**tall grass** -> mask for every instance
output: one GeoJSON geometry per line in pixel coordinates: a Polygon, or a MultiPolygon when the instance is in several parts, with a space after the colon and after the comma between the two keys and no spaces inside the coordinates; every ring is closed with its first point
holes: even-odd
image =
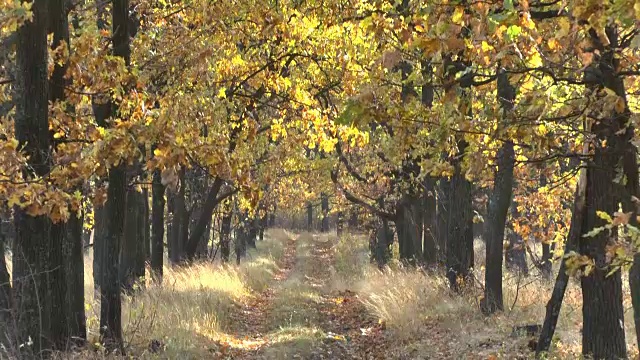
{"type": "MultiPolygon", "coordinates": [[[[492,317],[484,317],[479,310],[479,301],[483,294],[485,247],[479,240],[474,244],[476,265],[474,270],[475,282],[461,295],[451,293],[447,281],[441,272],[426,272],[420,269],[405,268],[396,261],[382,271],[368,261],[368,243],[366,237],[347,235],[336,244],[334,287],[341,289],[349,288],[358,292],[367,310],[383,322],[398,348],[390,351],[409,357],[419,353],[423,356],[443,357],[435,344],[440,342],[462,354],[473,356],[496,355],[503,359],[525,351],[527,339],[515,339],[510,337],[513,326],[529,324],[541,324],[545,314],[545,306],[551,292],[553,282],[543,280],[537,271],[533,268],[529,277],[522,277],[505,270],[503,280],[505,311],[492,317]]],[[[551,358],[574,358],[580,354],[581,295],[578,281],[572,280],[565,297],[556,334],[555,347],[551,358]]],[[[628,342],[633,343],[631,318],[627,317],[628,342]]]]}

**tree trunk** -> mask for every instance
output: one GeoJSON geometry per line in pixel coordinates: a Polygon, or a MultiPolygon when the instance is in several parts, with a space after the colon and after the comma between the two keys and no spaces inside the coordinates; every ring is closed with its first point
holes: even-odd
{"type": "MultiPolygon", "coordinates": [[[[110,168],[108,177],[109,183],[106,208],[107,234],[102,256],[103,272],[103,279],[100,289],[101,308],[100,317],[100,332],[101,340],[105,348],[112,351],[117,349],[124,353],[121,318],[121,297],[119,273],[119,256],[124,230],[126,207],[126,193],[127,177],[125,164],[121,163],[110,168]]],[[[112,35],[113,52],[115,56],[123,58],[126,65],[130,65],[129,8],[129,0],[113,0],[112,5],[112,35]]],[[[113,104],[109,104],[110,115],[114,115],[118,108],[113,104]]],[[[103,126],[108,125],[103,121],[99,125],[103,126]]]]}
{"type": "Polygon", "coordinates": [[[146,252],[145,247],[144,220],[144,194],[136,191],[134,188],[127,191],[127,212],[125,222],[125,233],[120,256],[120,268],[119,273],[122,289],[128,293],[132,293],[135,287],[144,276],[146,252]]]}
{"type": "Polygon", "coordinates": [[[473,266],[473,213],[472,204],[471,183],[466,179],[461,167],[461,163],[462,157],[467,147],[467,143],[463,141],[459,141],[458,146],[460,156],[454,160],[455,172],[451,179],[443,180],[443,195],[447,198],[446,203],[448,207],[445,215],[446,219],[446,230],[444,235],[447,239],[446,258],[447,277],[450,283],[451,288],[455,291],[459,291],[460,287],[460,282],[467,282],[470,272],[470,270],[473,266]]]}
{"type": "Polygon", "coordinates": [[[213,183],[209,188],[205,202],[202,207],[201,212],[196,224],[185,245],[185,257],[189,260],[193,259],[197,250],[198,243],[206,230],[206,226],[210,223],[216,206],[227,197],[231,195],[231,192],[219,196],[219,193],[224,181],[220,178],[216,177],[213,183]]]}
{"type": "Polygon", "coordinates": [[[102,263],[103,259],[104,247],[106,242],[107,230],[106,205],[94,205],[94,216],[93,243],[93,272],[94,286],[95,290],[99,290],[102,280],[103,270],[104,266],[102,263]]]}
{"type": "MultiPolygon", "coordinates": [[[[489,200],[487,212],[487,218],[484,229],[484,239],[486,243],[486,256],[485,289],[482,310],[486,315],[503,310],[502,279],[502,261],[504,234],[505,226],[509,208],[512,199],[513,183],[513,175],[515,160],[514,143],[506,140],[502,145],[497,155],[497,167],[494,177],[494,188],[489,200]]],[[[512,110],[515,97],[515,89],[511,85],[507,74],[501,68],[498,78],[498,99],[503,109],[504,124],[508,126],[508,117],[512,110]]]]}
{"type": "Polygon", "coordinates": [[[6,329],[6,333],[0,330],[0,345],[4,344],[8,346],[9,339],[5,338],[5,336],[9,335],[10,329],[9,323],[10,324],[12,309],[12,300],[11,283],[6,261],[6,245],[5,240],[6,238],[4,229],[0,229],[0,329],[6,329]]]}
{"type": "Polygon", "coordinates": [[[165,200],[164,196],[165,192],[165,188],[161,181],[161,175],[160,170],[155,170],[153,175],[152,196],[152,229],[151,252],[151,262],[152,278],[156,283],[161,284],[163,277],[164,243],[164,222],[165,200]]]}
{"type": "Polygon", "coordinates": [[[383,269],[387,264],[391,258],[391,249],[392,239],[393,235],[389,227],[387,219],[380,219],[373,234],[375,242],[373,249],[374,251],[374,257],[379,269],[383,269]]]}
{"type": "Polygon", "coordinates": [[[344,213],[341,211],[340,210],[337,214],[336,229],[336,234],[338,237],[342,236],[344,227],[344,213]]]}
{"type": "Polygon", "coordinates": [[[246,255],[246,249],[247,243],[248,231],[245,227],[246,223],[240,220],[237,231],[236,229],[235,243],[236,265],[240,265],[241,258],[246,255]]]}
{"type": "Polygon", "coordinates": [[[224,212],[221,225],[220,242],[220,249],[222,262],[228,263],[230,259],[230,250],[231,230],[232,212],[224,212]]]}
{"type": "Polygon", "coordinates": [[[87,336],[85,307],[84,268],[84,250],[83,231],[84,219],[81,213],[72,212],[71,216],[66,225],[66,240],[67,274],[68,288],[66,300],[68,305],[69,324],[68,325],[68,337],[72,344],[77,347],[81,347],[85,344],[87,336]]]}
{"type": "MultiPolygon", "coordinates": [[[[62,348],[66,345],[66,286],[64,254],[64,237],[53,233],[51,220],[46,216],[29,216],[26,211],[16,207],[14,211],[15,216],[16,238],[13,245],[13,273],[16,307],[20,314],[18,320],[19,340],[26,342],[29,337],[33,342],[32,346],[23,348],[23,352],[31,352],[31,356],[40,356],[43,350],[62,348]]],[[[23,169],[23,175],[26,181],[34,177],[45,177],[50,171],[51,148],[48,115],[49,87],[47,69],[47,36],[50,13],[48,8],[49,0],[34,0],[32,6],[33,18],[17,30],[16,62],[17,66],[16,86],[15,133],[20,147],[29,157],[28,162],[29,168],[23,169]]]]}
{"type": "MultiPolygon", "coordinates": [[[[618,74],[619,60],[615,56],[619,42],[616,28],[608,26],[604,31],[611,44],[603,45],[595,32],[590,33],[592,42],[600,54],[597,62],[592,63],[585,73],[596,77],[592,91],[595,95],[606,85],[625,101],[623,113],[606,114],[593,123],[591,131],[595,138],[591,144],[593,157],[587,168],[586,209],[581,234],[586,234],[594,228],[605,225],[603,220],[597,215],[597,211],[603,211],[610,215],[617,210],[619,201],[627,204],[626,211],[630,211],[631,195],[615,196],[620,184],[615,180],[618,174],[625,173],[633,178],[626,178],[627,184],[626,191],[638,192],[638,180],[635,153],[629,143],[633,136],[633,128],[628,125],[630,112],[626,103],[624,84],[618,74]]],[[[622,299],[621,271],[608,275],[607,248],[615,234],[605,231],[592,237],[581,237],[579,244],[580,253],[594,260],[595,266],[592,273],[581,278],[583,301],[583,326],[582,351],[585,356],[600,359],[627,358],[624,325],[624,311],[622,299]]]]}
{"type": "Polygon", "coordinates": [[[312,230],[313,232],[313,205],[309,202],[307,205],[307,231],[311,232],[312,230]]]}
{"type": "MultiPolygon", "coordinates": [[[[566,258],[563,256],[551,297],[547,304],[545,317],[542,330],[540,334],[536,349],[536,357],[540,358],[541,355],[549,350],[556,327],[560,312],[565,292],[569,282],[569,277],[567,270],[566,258]]],[[[580,172],[580,178],[575,192],[574,205],[569,233],[565,246],[564,255],[576,250],[582,233],[582,224],[586,208],[585,196],[586,186],[586,170],[582,169],[580,172]]]]}
{"type": "Polygon", "coordinates": [[[180,263],[183,255],[183,247],[184,225],[188,225],[188,222],[184,222],[187,217],[185,203],[185,192],[184,171],[181,169],[180,176],[180,187],[177,192],[173,197],[173,215],[171,229],[171,237],[169,245],[170,247],[170,260],[174,265],[180,263]]]}
{"type": "Polygon", "coordinates": [[[423,260],[427,266],[433,266],[437,264],[440,257],[437,242],[436,230],[437,224],[436,208],[435,179],[429,176],[425,178],[423,183],[424,189],[422,194],[423,220],[423,260]]]}
{"type": "Polygon", "coordinates": [[[322,215],[321,232],[325,233],[329,231],[329,199],[327,194],[323,193],[321,195],[321,207],[322,215]]]}
{"type": "Polygon", "coordinates": [[[398,242],[400,251],[400,259],[406,263],[416,266],[422,257],[422,221],[423,217],[420,210],[420,199],[412,193],[409,193],[404,195],[397,205],[396,216],[395,220],[398,238],[398,242]]]}
{"type": "Polygon", "coordinates": [[[151,227],[150,214],[151,210],[149,204],[149,191],[147,188],[143,188],[142,194],[143,196],[143,214],[141,224],[143,226],[144,246],[144,259],[145,263],[149,261],[150,263],[151,253],[151,227]]]}

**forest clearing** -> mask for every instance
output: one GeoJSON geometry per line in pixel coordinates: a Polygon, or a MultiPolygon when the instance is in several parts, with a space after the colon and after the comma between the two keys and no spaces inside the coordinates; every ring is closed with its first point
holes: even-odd
{"type": "Polygon", "coordinates": [[[640,105],[640,0],[225,0],[0,0],[0,359],[186,358],[191,359],[618,359],[639,358],[640,329],[640,179],[638,161],[640,105]]]}

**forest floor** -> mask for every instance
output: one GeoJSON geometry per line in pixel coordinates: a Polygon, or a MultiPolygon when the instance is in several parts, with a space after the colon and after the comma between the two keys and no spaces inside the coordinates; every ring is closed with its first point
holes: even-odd
{"type": "MultiPolygon", "coordinates": [[[[184,267],[166,267],[163,285],[150,284],[133,296],[125,299],[122,316],[128,356],[149,359],[492,359],[524,359],[533,357],[527,346],[531,338],[511,334],[514,326],[542,323],[544,307],[553,283],[541,280],[537,273],[524,278],[504,272],[505,312],[486,318],[477,309],[483,286],[480,280],[461,296],[450,292],[445,278],[440,274],[405,268],[395,261],[383,273],[369,263],[367,238],[360,235],[337,236],[324,234],[296,234],[280,229],[267,231],[266,239],[257,243],[257,249],[250,249],[240,266],[207,262],[184,267]]],[[[578,283],[573,281],[566,295],[549,359],[569,359],[580,358],[581,296],[578,283]]],[[[89,344],[97,344],[99,304],[93,294],[93,284],[89,281],[86,285],[89,344]]],[[[91,349],[62,358],[101,359],[98,345],[91,349]]],[[[630,310],[625,317],[629,349],[636,349],[630,310]]],[[[476,278],[482,280],[484,248],[476,248],[476,278]]],[[[86,272],[91,274],[91,259],[87,257],[86,272]]],[[[630,300],[625,297],[625,308],[630,308],[630,300]]]]}
{"type": "Polygon", "coordinates": [[[335,248],[335,243],[326,236],[304,234],[288,241],[282,268],[274,277],[274,284],[242,306],[241,311],[232,315],[234,320],[230,333],[237,335],[218,340],[215,353],[219,358],[252,359],[379,359],[386,358],[380,348],[386,339],[382,336],[382,326],[375,317],[369,314],[355,292],[330,289],[335,248]]]}

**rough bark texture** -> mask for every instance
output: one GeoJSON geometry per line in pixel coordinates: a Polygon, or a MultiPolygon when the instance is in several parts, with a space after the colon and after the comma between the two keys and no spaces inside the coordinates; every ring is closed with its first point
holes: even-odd
{"type": "Polygon", "coordinates": [[[5,254],[6,252],[6,246],[4,229],[0,229],[0,330],[0,344],[5,344],[8,339],[9,341],[10,330],[10,326],[12,303],[12,296],[10,278],[6,262],[5,254]]]}
{"type": "MultiPolygon", "coordinates": [[[[192,260],[196,253],[199,241],[201,240],[208,224],[210,224],[214,211],[217,205],[229,195],[223,193],[221,197],[219,193],[224,181],[220,178],[216,177],[213,183],[209,188],[206,198],[205,203],[203,204],[199,218],[185,245],[185,255],[188,260],[192,260]]],[[[233,149],[236,146],[232,146],[229,148],[233,149]]]]}
{"type": "Polygon", "coordinates": [[[503,310],[502,281],[502,264],[504,232],[509,207],[511,203],[512,190],[513,186],[513,174],[515,155],[513,143],[508,142],[503,145],[498,154],[498,168],[496,171],[494,181],[494,188],[489,201],[487,217],[485,224],[485,228],[484,239],[486,243],[486,256],[485,289],[483,307],[483,313],[490,314],[498,310],[503,310]]]}
{"type": "MultiPolygon", "coordinates": [[[[624,310],[622,300],[622,285],[620,270],[608,276],[609,271],[606,256],[607,248],[615,234],[605,231],[595,236],[580,239],[579,247],[580,253],[594,260],[595,268],[589,276],[583,276],[581,280],[583,299],[583,327],[582,350],[584,355],[599,359],[625,358],[627,354],[624,327],[624,310]]],[[[620,172],[629,168],[619,165],[625,160],[630,133],[627,124],[629,112],[626,105],[623,114],[605,114],[592,125],[591,132],[594,137],[592,144],[592,159],[587,168],[586,209],[581,233],[585,234],[594,228],[604,225],[604,221],[598,217],[596,211],[603,211],[610,215],[618,209],[618,202],[627,200],[630,196],[621,197],[615,195],[620,186],[615,179],[620,172]]],[[[585,80],[593,83],[594,94],[605,86],[624,98],[624,86],[617,74],[619,60],[615,57],[618,35],[615,28],[608,26],[605,30],[611,44],[603,45],[595,32],[591,34],[592,42],[601,55],[585,72],[585,80]]],[[[633,188],[638,189],[637,166],[633,178],[633,188]]]]}
{"type": "Polygon", "coordinates": [[[458,146],[460,155],[454,162],[455,172],[451,179],[447,179],[442,181],[443,196],[447,198],[446,202],[447,206],[445,216],[446,227],[443,228],[444,234],[447,240],[446,255],[446,259],[447,277],[453,290],[458,292],[460,283],[468,280],[470,270],[473,266],[473,213],[472,204],[471,183],[466,179],[464,174],[461,169],[461,158],[466,150],[467,145],[464,141],[460,141],[458,146]]]}
{"type": "Polygon", "coordinates": [[[324,232],[328,232],[329,230],[329,199],[327,194],[323,193],[321,195],[321,208],[322,214],[321,231],[324,232]]]}
{"type": "Polygon", "coordinates": [[[66,241],[65,255],[67,259],[67,266],[66,270],[67,278],[67,294],[66,299],[68,306],[68,337],[70,344],[76,347],[80,347],[85,344],[87,336],[85,307],[84,268],[84,255],[83,232],[84,217],[72,211],[71,216],[66,225],[66,241]]]}
{"type": "MultiPolygon", "coordinates": [[[[84,298],[83,218],[82,212],[70,210],[70,216],[67,222],[53,225],[53,233],[62,237],[64,256],[63,262],[65,266],[64,273],[67,283],[67,292],[65,299],[67,306],[67,318],[61,319],[64,314],[53,315],[61,328],[65,329],[64,338],[65,344],[61,344],[65,348],[72,346],[82,346],[86,340],[86,322],[84,298]]],[[[55,49],[64,44],[69,44],[68,0],[55,0],[49,2],[49,32],[53,34],[51,49],[55,49]]],[[[49,98],[52,104],[65,100],[65,87],[70,81],[64,78],[68,67],[66,63],[56,63],[52,74],[49,80],[49,98]]]]}
{"type": "Polygon", "coordinates": [[[307,206],[307,231],[312,231],[313,229],[313,205],[310,203],[308,203],[307,206]]]}
{"type": "Polygon", "coordinates": [[[125,231],[122,247],[120,254],[120,264],[119,273],[121,284],[124,291],[130,293],[134,290],[135,286],[145,274],[145,260],[146,256],[144,226],[144,195],[134,189],[127,190],[127,207],[125,223],[125,231]]]}
{"type": "MultiPolygon", "coordinates": [[[[63,242],[64,236],[53,236],[51,221],[45,216],[32,217],[19,208],[14,208],[15,217],[16,238],[13,244],[13,273],[16,304],[16,310],[21,314],[18,318],[18,337],[22,344],[30,337],[34,344],[21,349],[32,356],[39,356],[44,349],[63,348],[66,344],[66,286],[63,242]]],[[[23,174],[26,180],[35,176],[45,176],[50,170],[51,148],[48,119],[49,85],[47,71],[47,37],[49,17],[48,0],[35,0],[32,5],[33,15],[32,21],[26,23],[17,30],[16,65],[17,63],[15,132],[20,146],[29,157],[29,169],[24,169],[23,174]]]]}
{"type": "MultiPolygon", "coordinates": [[[[124,230],[126,207],[126,192],[127,178],[125,165],[122,163],[109,169],[108,179],[109,183],[107,194],[106,214],[107,232],[102,256],[103,274],[100,290],[101,307],[100,316],[100,331],[101,341],[108,350],[119,350],[124,353],[122,333],[121,312],[121,297],[119,273],[119,256],[124,230]]],[[[130,62],[129,13],[129,0],[112,0],[112,21],[113,31],[112,42],[114,55],[123,58],[127,67],[130,62]]],[[[111,103],[111,115],[115,114],[116,108],[111,103]]]]}
{"type": "Polygon", "coordinates": [[[228,263],[230,259],[230,250],[231,232],[231,228],[232,214],[233,213],[229,212],[224,213],[221,223],[220,244],[221,259],[224,263],[228,263]]]}
{"type": "Polygon", "coordinates": [[[98,291],[102,283],[102,270],[104,266],[102,265],[104,248],[106,242],[107,230],[106,206],[94,206],[94,219],[93,242],[93,270],[94,288],[98,291]]]}
{"type": "MultiPolygon", "coordinates": [[[[556,327],[560,312],[565,292],[569,282],[569,276],[567,272],[566,258],[563,256],[551,297],[546,306],[546,313],[542,330],[540,334],[536,349],[536,356],[538,359],[541,355],[549,350],[556,327]]],[[[582,169],[575,194],[574,205],[569,233],[567,240],[565,244],[564,255],[576,250],[580,239],[583,219],[586,209],[585,195],[586,189],[586,170],[582,169]]]]}
{"type": "Polygon", "coordinates": [[[163,273],[164,249],[164,222],[165,200],[164,196],[165,192],[165,188],[161,181],[161,177],[160,170],[156,170],[153,175],[152,196],[152,229],[151,252],[151,267],[153,280],[160,284],[162,283],[163,273]]]}
{"type": "Polygon", "coordinates": [[[180,178],[180,187],[173,197],[173,215],[171,227],[171,239],[169,239],[170,252],[170,261],[174,264],[179,264],[183,256],[184,245],[182,241],[185,230],[188,234],[188,228],[184,229],[184,225],[188,225],[188,219],[185,221],[187,217],[185,201],[185,192],[184,171],[181,171],[180,178]]]}
{"type": "Polygon", "coordinates": [[[400,255],[400,259],[409,264],[416,265],[421,261],[422,255],[422,216],[420,198],[412,192],[407,192],[397,204],[396,217],[395,221],[396,225],[400,255]]]}
{"type": "Polygon", "coordinates": [[[436,266],[439,258],[441,258],[437,244],[437,237],[436,233],[437,221],[435,184],[435,180],[433,177],[427,176],[423,182],[423,186],[424,188],[422,196],[423,218],[423,260],[426,266],[436,266]]]}
{"type": "MultiPolygon", "coordinates": [[[[486,245],[486,256],[485,289],[482,310],[485,314],[490,314],[503,309],[502,282],[502,257],[505,225],[512,196],[515,158],[514,143],[506,140],[502,145],[497,155],[497,168],[495,172],[493,191],[490,196],[487,212],[487,219],[484,226],[484,238],[486,245]]],[[[498,78],[498,99],[503,109],[504,125],[508,125],[508,118],[513,108],[513,102],[515,98],[515,90],[509,82],[508,75],[502,70],[498,78]]]]}

